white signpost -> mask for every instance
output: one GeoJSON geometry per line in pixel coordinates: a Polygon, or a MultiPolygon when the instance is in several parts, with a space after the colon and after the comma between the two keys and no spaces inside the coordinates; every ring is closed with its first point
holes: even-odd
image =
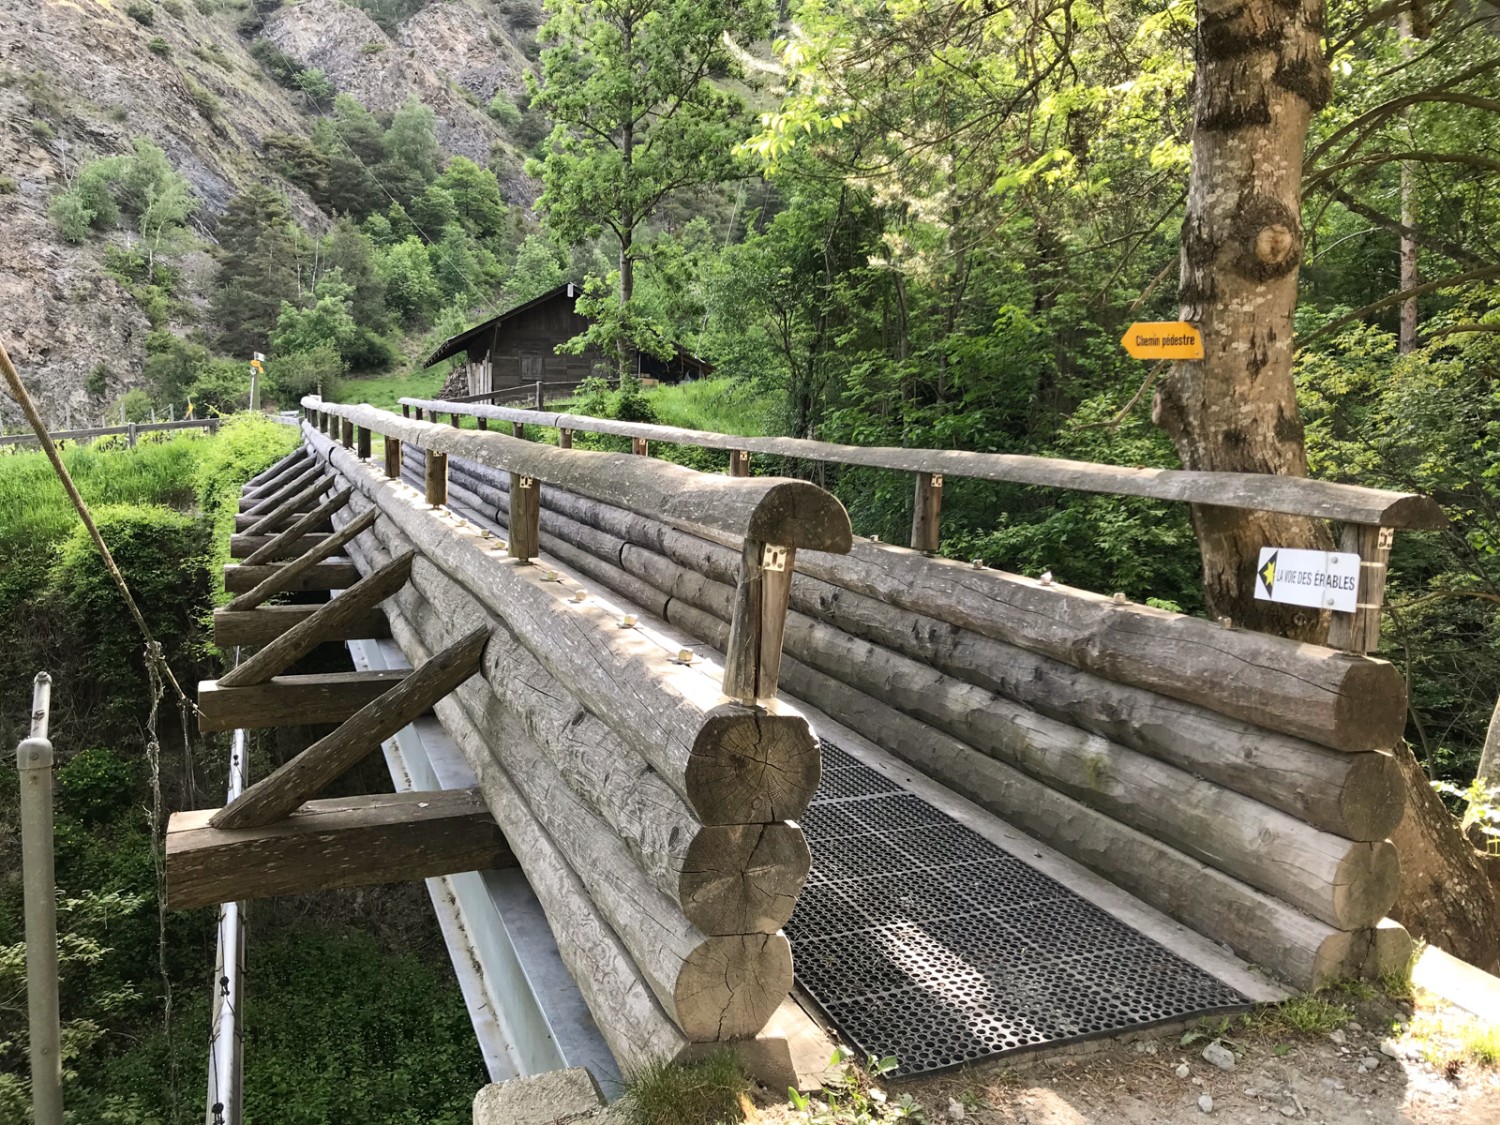
{"type": "Polygon", "coordinates": [[[1360,557],[1354,552],[1335,552],[1263,546],[1260,553],[1255,582],[1255,599],[1348,613],[1357,610],[1360,567],[1360,557]]]}

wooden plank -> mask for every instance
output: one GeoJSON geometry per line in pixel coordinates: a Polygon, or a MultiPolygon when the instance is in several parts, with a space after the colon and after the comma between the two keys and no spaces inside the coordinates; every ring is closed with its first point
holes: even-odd
{"type": "Polygon", "coordinates": [[[295,466],[308,456],[306,447],[299,445],[295,450],[251,478],[242,486],[241,495],[254,494],[261,490],[270,482],[295,466]]]}
{"type": "Polygon", "coordinates": [[[320,607],[310,616],[220,677],[218,682],[221,687],[239,687],[263,683],[284,671],[334,634],[345,630],[348,624],[367,614],[409,580],[414,552],[409,552],[372,573],[320,607]]]}
{"type": "Polygon", "coordinates": [[[372,510],[348,522],[332,535],[325,536],[292,561],[274,570],[272,574],[250,591],[231,600],[225,608],[240,610],[253,608],[275,594],[292,588],[291,583],[320,562],[338,552],[355,537],[374,524],[378,514],[372,510]]]}
{"type": "MultiPolygon", "coordinates": [[[[215,828],[251,827],[279,819],[313,796],[400,729],[431,708],[432,704],[477,671],[490,633],[488,627],[475,630],[409,674],[404,674],[342,723],[340,727],[249,788],[215,815],[212,821],[215,828]]],[[[270,684],[219,690],[235,692],[255,692],[270,684]]],[[[273,685],[294,677],[285,677],[269,682],[273,685]]]]}
{"type": "MultiPolygon", "coordinates": [[[[786,437],[753,437],[481,404],[460,404],[465,413],[494,419],[725,450],[743,449],[773,456],[1015,483],[1281,513],[1380,526],[1415,529],[1441,529],[1448,524],[1440,506],[1428,497],[1288,476],[1115,466],[1036,456],[944,450],[852,446],[786,437]]],[[[434,409],[452,409],[453,402],[407,398],[401,403],[434,409]]]]}
{"type": "MultiPolygon", "coordinates": [[[[276,561],[293,559],[313,549],[331,537],[327,533],[309,532],[287,542],[265,561],[276,561]]],[[[236,559],[247,559],[275,540],[276,535],[251,535],[247,532],[230,536],[230,557],[236,559]]]]}
{"type": "Polygon", "coordinates": [[[333,513],[341,510],[348,502],[352,493],[351,489],[345,488],[311,511],[299,517],[289,526],[275,535],[245,558],[244,565],[255,565],[285,557],[285,553],[305,536],[328,533],[316,530],[326,525],[330,527],[329,521],[333,513]]]}
{"type": "Polygon", "coordinates": [[[311,801],[276,823],[251,829],[214,829],[209,822],[217,809],[172,814],[165,839],[168,907],[187,909],[224,902],[317,892],[342,887],[410,881],[463,872],[515,866],[516,861],[477,790],[451,790],[363,796],[311,801]]]}
{"type": "Polygon", "coordinates": [[[382,671],[315,674],[277,677],[264,684],[238,688],[220,688],[215,680],[200,681],[198,699],[200,732],[343,722],[401,683],[407,673],[382,671]]]}
{"type": "Polygon", "coordinates": [[[731,538],[736,546],[745,537],[812,550],[843,552],[852,539],[846,510],[833,496],[809,483],[769,477],[738,478],[702,473],[658,459],[619,454],[561,449],[538,442],[521,441],[493,431],[455,430],[447,426],[409,421],[372,407],[339,405],[328,407],[378,432],[433,451],[478,462],[630,508],[677,526],[700,528],[731,538]]]}
{"type": "Polygon", "coordinates": [[[540,488],[534,478],[513,472],[510,476],[511,496],[513,500],[513,509],[508,528],[507,553],[511,557],[524,562],[533,559],[540,550],[540,488]]]}
{"type": "MultiPolygon", "coordinates": [[[[317,611],[320,605],[263,605],[254,609],[243,611],[216,609],[213,617],[214,643],[222,648],[237,646],[259,646],[271,642],[317,611]]],[[[334,628],[325,627],[327,642],[385,638],[390,636],[389,623],[380,609],[372,609],[334,628]]]]}
{"type": "Polygon", "coordinates": [[[920,472],[916,474],[911,542],[911,549],[931,554],[940,550],[940,516],[942,499],[943,477],[940,473],[920,472]]]}
{"type": "Polygon", "coordinates": [[[447,503],[447,457],[444,453],[426,448],[425,453],[424,484],[424,494],[426,502],[437,508],[447,503]]]}
{"type": "MultiPolygon", "coordinates": [[[[347,588],[357,582],[360,576],[358,570],[347,558],[337,557],[323,560],[296,574],[285,577],[279,592],[296,593],[347,588]]],[[[244,565],[228,564],[223,567],[223,581],[226,592],[233,594],[247,593],[284,569],[283,565],[244,565]]]]}

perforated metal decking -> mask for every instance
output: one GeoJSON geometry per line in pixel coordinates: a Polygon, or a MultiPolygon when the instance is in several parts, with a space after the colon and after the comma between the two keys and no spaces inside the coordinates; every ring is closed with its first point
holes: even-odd
{"type": "Polygon", "coordinates": [[[825,741],[823,782],[803,821],[814,862],[808,884],[786,929],[793,948],[796,978],[859,1052],[898,1059],[900,1076],[932,1071],[1061,1041],[1081,1039],[1195,1015],[1242,1009],[1250,1004],[1245,997],[825,741]]]}

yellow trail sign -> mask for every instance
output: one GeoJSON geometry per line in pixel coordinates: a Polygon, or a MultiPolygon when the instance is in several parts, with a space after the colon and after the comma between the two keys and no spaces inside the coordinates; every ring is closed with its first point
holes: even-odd
{"type": "Polygon", "coordinates": [[[1186,322],[1138,322],[1131,325],[1122,338],[1121,343],[1130,356],[1137,359],[1178,360],[1202,359],[1204,354],[1202,336],[1196,328],[1186,322]]]}

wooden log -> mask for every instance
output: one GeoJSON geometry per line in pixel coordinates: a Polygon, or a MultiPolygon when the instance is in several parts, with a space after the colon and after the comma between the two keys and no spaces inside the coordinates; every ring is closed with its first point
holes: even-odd
{"type": "Polygon", "coordinates": [[[911,543],[912,550],[930,554],[938,551],[940,544],[940,517],[942,497],[943,477],[941,473],[919,472],[916,476],[911,543]]]}
{"type": "Polygon", "coordinates": [[[510,557],[525,562],[535,557],[539,549],[539,485],[534,478],[513,472],[510,476],[511,491],[509,495],[513,500],[513,509],[509,514],[509,530],[507,550],[510,557]]]}
{"type": "MultiPolygon", "coordinates": [[[[1357,973],[1368,949],[1368,931],[1343,932],[1068,797],[1038,781],[791,658],[784,659],[784,673],[797,679],[798,695],[937,780],[1088,867],[1197,932],[1230,946],[1240,955],[1298,988],[1309,989],[1357,973]]],[[[674,624],[699,636],[725,629],[716,618],[674,600],[669,615],[674,624]]]]}
{"type": "MultiPolygon", "coordinates": [[[[458,690],[487,736],[493,753],[517,781],[557,775],[622,838],[648,879],[706,934],[774,932],[789,918],[811,862],[801,830],[792,824],[702,825],[671,788],[631,747],[574,699],[508,637],[504,627],[450,580],[437,580],[431,601],[415,585],[400,593],[387,608],[405,645],[417,641],[427,652],[476,622],[490,622],[500,640],[489,649],[491,656],[509,650],[503,665],[487,656],[482,679],[472,679],[458,690]],[[516,747],[496,732],[520,722],[528,742],[516,747]],[[520,749],[545,749],[545,761],[522,759],[520,749]]],[[[533,806],[540,800],[533,786],[526,784],[527,799],[533,806]]],[[[369,551],[371,566],[386,554],[382,548],[369,551]]]]}
{"type": "Polygon", "coordinates": [[[368,461],[372,454],[372,441],[371,430],[367,427],[362,426],[357,428],[356,435],[356,451],[358,458],[362,461],[368,461]]]}
{"type": "MultiPolygon", "coordinates": [[[[1448,524],[1439,504],[1427,497],[1283,475],[1128,467],[1079,462],[1049,457],[950,450],[852,446],[788,437],[746,437],[665,426],[477,404],[465,406],[473,414],[501,420],[524,420],[539,425],[716,449],[745,450],[776,457],[961,477],[1280,513],[1395,528],[1440,529],[1448,524]]],[[[439,410],[451,405],[438,400],[405,399],[439,410]]]]}
{"type": "Polygon", "coordinates": [[[242,486],[241,493],[242,497],[262,491],[268,483],[294,467],[308,455],[305,448],[299,445],[296,449],[270,466],[253,476],[242,486]]]}
{"type": "Polygon", "coordinates": [[[346,629],[349,623],[366,615],[409,580],[414,552],[409,552],[363,578],[336,598],[330,600],[297,625],[221,676],[218,681],[220,687],[240,687],[263,683],[284,671],[333,635],[346,629]]]}
{"type": "Polygon", "coordinates": [[[284,557],[291,546],[329,521],[333,513],[339,511],[348,503],[352,490],[345,488],[311,511],[301,516],[285,529],[275,535],[245,558],[244,565],[255,565],[284,557]]]}
{"type": "MultiPolygon", "coordinates": [[[[317,605],[263,605],[248,611],[216,609],[213,617],[214,643],[221,648],[264,645],[276,639],[321,608],[317,605]]],[[[378,609],[372,609],[335,628],[327,630],[326,641],[335,642],[356,639],[374,639],[390,637],[390,630],[384,614],[378,609]]]]}
{"type": "MultiPolygon", "coordinates": [[[[347,588],[360,579],[357,569],[345,557],[335,557],[320,561],[294,575],[285,576],[278,592],[296,593],[347,588]]],[[[283,565],[243,565],[227,564],[222,571],[225,591],[232,594],[247,593],[284,570],[283,565]]]]}
{"type": "MultiPolygon", "coordinates": [[[[269,560],[293,559],[317,546],[328,539],[327,534],[315,533],[306,533],[295,539],[289,541],[271,556],[269,560]]],[[[265,535],[236,534],[231,536],[230,545],[231,558],[244,560],[272,542],[275,536],[265,535]]]]}
{"type": "Polygon", "coordinates": [[[320,443],[315,450],[349,475],[364,496],[386,499],[381,510],[421,554],[412,571],[415,582],[427,567],[438,568],[465,586],[489,610],[508,623],[522,644],[576,697],[589,699],[589,709],[626,737],[706,823],[742,823],[793,820],[800,816],[815,790],[821,765],[818,748],[802,717],[723,703],[718,686],[698,670],[669,663],[659,648],[632,630],[619,628],[613,615],[595,603],[572,603],[559,583],[544,583],[534,569],[495,556],[473,529],[457,529],[393,499],[395,484],[352,471],[352,459],[320,443]]]}
{"type": "Polygon", "coordinates": [[[736,546],[745,537],[812,550],[844,551],[851,538],[847,514],[835,497],[806,482],[767,477],[735,478],[701,473],[657,459],[620,454],[559,449],[542,443],[522,441],[491,431],[461,430],[403,419],[372,407],[338,406],[339,413],[406,442],[453,456],[485,463],[507,472],[514,472],[653,516],[675,526],[698,528],[733,539],[736,546]]]}
{"type": "Polygon", "coordinates": [[[277,677],[265,684],[238,688],[220,688],[214,680],[200,681],[198,697],[199,727],[201,732],[343,722],[400,683],[405,674],[381,671],[316,674],[277,677]]]}
{"type": "MultiPolygon", "coordinates": [[[[664,1059],[675,1059],[688,1048],[688,1040],[665,1014],[631,957],[590,898],[582,883],[501,770],[495,769],[485,779],[485,800],[513,851],[546,916],[564,962],[583,995],[607,1044],[626,1075],[636,1074],[664,1059]]],[[[434,708],[443,725],[471,761],[482,760],[488,752],[487,742],[471,723],[457,699],[441,699],[434,708]]]]}
{"type": "MultiPolygon", "coordinates": [[[[716,1041],[750,1037],[760,1030],[784,1000],[792,985],[791,949],[782,933],[708,936],[689,922],[637,867],[622,843],[554,773],[550,781],[544,774],[528,777],[539,799],[525,801],[530,812],[580,880],[599,913],[617,935],[668,1016],[693,1042],[716,1041]]],[[[516,761],[535,766],[545,763],[545,756],[513,718],[500,730],[484,728],[487,743],[518,744],[516,761]]],[[[517,772],[501,767],[494,757],[481,754],[471,764],[487,796],[497,770],[526,798],[526,789],[517,772]]],[[[506,718],[506,711],[481,712],[485,719],[506,718]]],[[[420,656],[419,643],[409,636],[407,641],[420,656]]]]}
{"type": "Polygon", "coordinates": [[[388,478],[399,479],[401,475],[402,449],[402,443],[396,438],[385,438],[383,444],[385,464],[385,474],[388,478]]]}
{"type": "Polygon", "coordinates": [[[321,539],[290,562],[273,570],[271,574],[251,590],[232,599],[225,608],[237,610],[251,609],[277,593],[292,589],[292,583],[300,579],[302,575],[342,549],[358,535],[375,523],[379,513],[372,511],[348,521],[334,533],[321,539]]]}
{"type": "MultiPolygon", "coordinates": [[[[212,817],[215,828],[240,828],[266,824],[284,816],[323,789],[395,733],[431,708],[433,703],[476,672],[490,630],[477,629],[446,648],[347,719],[341,726],[247,789],[212,817]]],[[[229,689],[246,691],[254,688],[229,689]]]]}
{"type": "MultiPolygon", "coordinates": [[[[1405,795],[1393,758],[1386,752],[1344,753],[1280,734],[1139,688],[1122,685],[945,622],[893,607],[800,573],[793,579],[792,604],[809,618],[903,654],[940,671],[1023,704],[1040,713],[1153,756],[1338,835],[1359,841],[1385,839],[1400,819],[1405,795]]],[[[543,499],[549,505],[630,534],[633,543],[649,543],[682,569],[663,568],[647,555],[629,554],[629,567],[595,563],[590,575],[603,583],[646,605],[640,586],[656,592],[668,588],[703,608],[702,582],[731,583],[740,564],[734,552],[659,524],[655,526],[589,500],[549,490],[543,499]]],[[[543,510],[548,549],[580,569],[584,565],[561,554],[595,554],[620,562],[626,558],[627,540],[553,510],[543,510]]],[[[793,613],[799,631],[789,641],[789,651],[806,656],[802,632],[809,623],[793,613]]],[[[461,465],[459,480],[472,480],[461,465]]]]}
{"type": "Polygon", "coordinates": [[[279,822],[257,828],[220,830],[209,825],[217,809],[172,813],[165,838],[168,906],[172,909],[190,909],[223,902],[308,893],[343,887],[418,880],[448,874],[515,866],[517,862],[476,789],[382,794],[311,801],[279,822]]]}
{"type": "MultiPolygon", "coordinates": [[[[258,521],[258,517],[237,514],[234,519],[233,533],[247,533],[258,521]]],[[[316,532],[327,532],[331,530],[326,521],[307,529],[316,532]]]]}
{"type": "Polygon", "coordinates": [[[239,510],[247,514],[261,515],[271,511],[307,487],[324,474],[325,470],[322,465],[312,462],[287,477],[274,488],[252,498],[247,498],[242,494],[239,510]]]}
{"type": "Polygon", "coordinates": [[[246,534],[255,535],[270,534],[285,526],[299,515],[309,510],[309,506],[316,508],[319,497],[332,486],[326,477],[319,477],[309,486],[263,515],[259,515],[255,523],[246,529],[246,534]]]}
{"type": "Polygon", "coordinates": [[[430,449],[425,449],[425,499],[427,504],[437,507],[447,503],[447,457],[444,453],[430,449]]]}

